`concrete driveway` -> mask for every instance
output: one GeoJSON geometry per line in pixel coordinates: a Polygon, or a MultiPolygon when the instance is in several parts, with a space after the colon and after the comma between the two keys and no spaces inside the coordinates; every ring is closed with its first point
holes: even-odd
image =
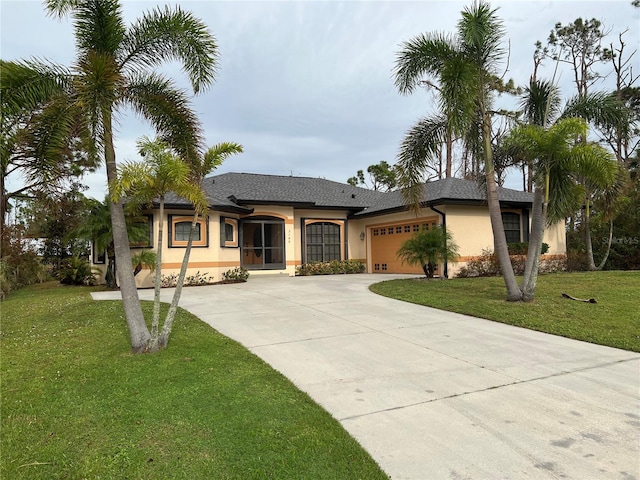
{"type": "MultiPolygon", "coordinates": [[[[384,298],[368,292],[368,284],[398,276],[353,275],[313,277],[252,276],[246,284],[185,288],[180,304],[223,334],[238,341],[289,378],[327,410],[365,447],[392,479],[640,479],[640,355],[384,298]]],[[[152,298],[153,291],[141,291],[141,298],[152,298]]],[[[162,291],[167,300],[173,290],[162,291]]],[[[112,292],[95,295],[106,299],[112,292]]]]}

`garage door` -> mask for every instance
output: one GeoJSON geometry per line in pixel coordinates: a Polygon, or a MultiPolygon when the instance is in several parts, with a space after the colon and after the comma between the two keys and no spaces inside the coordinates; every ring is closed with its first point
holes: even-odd
{"type": "Polygon", "coordinates": [[[430,228],[437,225],[438,217],[418,219],[409,222],[370,226],[372,269],[373,273],[394,273],[423,274],[423,269],[419,266],[411,266],[407,264],[403,264],[397,255],[397,253],[404,241],[408,239],[423,226],[430,228]]]}

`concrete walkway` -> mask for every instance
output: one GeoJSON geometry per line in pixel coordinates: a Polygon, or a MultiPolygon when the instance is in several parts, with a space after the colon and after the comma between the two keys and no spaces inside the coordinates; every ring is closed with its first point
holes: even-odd
{"type": "MultiPolygon", "coordinates": [[[[618,479],[623,480],[640,479],[640,355],[384,298],[368,292],[369,284],[396,276],[351,275],[314,277],[252,277],[244,284],[185,288],[180,305],[228,337],[237,340],[290,379],[339,420],[393,479],[618,479]]],[[[95,298],[119,298],[119,292],[94,293],[95,298]]],[[[140,291],[141,298],[152,299],[152,290],[140,291]]],[[[169,299],[173,290],[163,290],[163,298],[169,299]]]]}

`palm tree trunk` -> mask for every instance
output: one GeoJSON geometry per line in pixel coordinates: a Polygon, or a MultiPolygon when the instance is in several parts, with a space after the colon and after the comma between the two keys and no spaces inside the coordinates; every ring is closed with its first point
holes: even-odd
{"type": "Polygon", "coordinates": [[[602,260],[596,269],[600,272],[604,267],[609,256],[612,242],[613,234],[613,220],[611,220],[610,223],[609,233],[608,237],[608,241],[606,251],[602,260]]]}
{"type": "Polygon", "coordinates": [[[542,245],[546,220],[546,203],[543,204],[543,189],[537,185],[534,194],[532,213],[531,227],[527,257],[521,288],[522,292],[522,299],[526,302],[530,302],[534,300],[534,296],[539,269],[539,263],[541,248],[542,245]]]}
{"type": "Polygon", "coordinates": [[[116,263],[115,252],[112,244],[111,246],[107,248],[107,269],[105,275],[105,281],[108,288],[117,288],[116,277],[116,263]]]}
{"type": "Polygon", "coordinates": [[[452,174],[452,142],[453,144],[451,128],[447,127],[446,138],[446,178],[450,178],[452,174]]]}
{"type": "Polygon", "coordinates": [[[182,263],[181,268],[172,300],[163,325],[162,331],[158,340],[158,348],[165,348],[168,343],[180,298],[188,266],[193,239],[198,218],[198,213],[194,211],[194,214],[187,244],[182,263]]]}
{"type": "MultiPolygon", "coordinates": [[[[7,204],[7,193],[5,190],[5,180],[6,170],[2,164],[2,169],[0,179],[0,241],[3,241],[2,246],[4,246],[4,240],[6,233],[5,224],[6,220],[7,204]]],[[[4,249],[0,247],[0,258],[2,258],[4,254],[4,249]]]]}
{"type": "Polygon", "coordinates": [[[157,245],[155,274],[154,285],[154,299],[152,323],[151,334],[153,344],[157,341],[158,335],[160,312],[160,296],[162,277],[162,258],[163,236],[164,212],[164,195],[161,195],[159,201],[159,223],[157,245]]]}
{"type": "MultiPolygon", "coordinates": [[[[132,268],[123,268],[119,275],[122,299],[126,320],[129,330],[132,349],[136,354],[147,350],[150,336],[141,307],[132,268]]],[[[114,247],[117,263],[121,265],[131,265],[131,255],[122,200],[115,202],[111,201],[110,205],[114,247]]],[[[103,112],[102,116],[104,132],[105,162],[110,189],[117,177],[115,153],[113,144],[111,109],[107,107],[103,112]]]]}
{"type": "Polygon", "coordinates": [[[522,301],[522,293],[518,285],[510,259],[501,213],[494,167],[491,140],[491,127],[490,118],[485,110],[484,105],[481,105],[481,112],[483,120],[482,130],[483,138],[485,162],[485,171],[487,194],[487,200],[492,229],[494,240],[494,252],[498,259],[507,291],[507,301],[522,301]]]}
{"type": "Polygon", "coordinates": [[[587,199],[585,213],[584,217],[585,235],[585,245],[588,264],[588,269],[592,271],[596,270],[596,267],[593,254],[593,249],[591,236],[590,225],[590,206],[589,199],[587,199]]]}

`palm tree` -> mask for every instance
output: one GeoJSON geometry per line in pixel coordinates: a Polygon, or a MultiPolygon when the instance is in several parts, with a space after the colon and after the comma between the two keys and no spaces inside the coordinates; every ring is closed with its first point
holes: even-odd
{"type": "MultiPolygon", "coordinates": [[[[89,214],[74,232],[75,237],[86,239],[92,241],[94,250],[106,253],[107,269],[105,273],[105,282],[109,288],[116,288],[117,265],[113,241],[113,233],[110,209],[112,204],[107,195],[102,203],[93,199],[88,199],[89,205],[89,214]]],[[[149,232],[147,227],[141,222],[137,212],[128,210],[125,215],[128,237],[133,242],[145,241],[148,237],[149,232]]],[[[134,260],[132,257],[132,267],[139,263],[147,265],[148,256],[134,260]]]]}
{"type": "MultiPolygon", "coordinates": [[[[194,208],[194,214],[184,255],[174,293],[158,342],[158,347],[163,349],[167,345],[180,298],[192,247],[193,239],[199,216],[207,216],[208,202],[203,192],[191,197],[194,208]]],[[[201,183],[205,177],[223,163],[225,159],[232,155],[242,153],[243,149],[242,145],[231,142],[223,142],[210,147],[203,156],[193,160],[190,165],[190,177],[189,182],[192,191],[201,192],[201,183]]]]}
{"type": "MultiPolygon", "coordinates": [[[[217,45],[203,22],[178,7],[157,8],[145,14],[129,27],[125,24],[120,2],[116,0],[46,0],[46,7],[52,16],[72,16],[78,56],[70,69],[33,61],[22,63],[31,67],[28,71],[41,73],[42,85],[52,78],[64,87],[69,112],[81,112],[85,123],[91,131],[96,142],[95,149],[104,158],[109,184],[113,184],[117,177],[113,125],[114,117],[128,107],[150,122],[162,138],[186,160],[199,156],[202,139],[200,124],[191,109],[187,94],[178,88],[171,80],[156,72],[157,67],[168,61],[180,61],[195,93],[207,87],[213,82],[217,65],[217,45]]],[[[127,270],[120,274],[121,291],[133,352],[147,351],[150,337],[139,302],[133,273],[127,270]]],[[[129,264],[131,260],[122,200],[112,202],[111,208],[115,254],[120,264],[129,264]]],[[[13,84],[23,89],[21,95],[27,97],[39,88],[40,83],[32,82],[33,76],[25,75],[21,82],[19,78],[13,84]]]]}
{"type": "Polygon", "coordinates": [[[95,154],[90,148],[90,132],[77,111],[70,112],[66,100],[69,87],[59,76],[59,72],[43,72],[29,62],[22,64],[0,60],[0,102],[1,106],[0,127],[0,231],[4,231],[4,223],[9,200],[25,195],[34,196],[38,194],[48,196],[64,190],[73,182],[73,178],[88,170],[93,171],[99,162],[95,154]],[[7,191],[6,178],[18,171],[24,183],[15,191],[7,191]],[[36,83],[38,88],[31,88],[36,83]]]}
{"type": "Polygon", "coordinates": [[[430,229],[424,228],[417,232],[409,239],[405,241],[397,252],[403,263],[421,266],[427,278],[432,278],[436,265],[441,262],[456,262],[459,257],[459,249],[450,232],[439,226],[436,226],[430,229]]]}
{"type": "Polygon", "coordinates": [[[144,248],[136,253],[132,255],[132,264],[134,275],[135,276],[141,271],[143,267],[149,268],[151,272],[155,272],[156,260],[156,253],[148,249],[144,248]]]}
{"type": "Polygon", "coordinates": [[[149,351],[156,350],[159,329],[163,239],[164,213],[165,197],[169,192],[174,192],[193,201],[198,202],[204,195],[199,188],[193,189],[189,183],[189,166],[170,151],[167,144],[158,139],[152,140],[147,137],[143,137],[137,143],[140,154],[144,157],[144,162],[127,162],[118,169],[118,179],[109,187],[118,200],[126,196],[129,205],[137,206],[151,204],[156,198],[159,205],[159,225],[157,239],[157,245],[154,292],[154,303],[149,351]]]}
{"type": "Polygon", "coordinates": [[[144,162],[128,162],[119,169],[117,182],[111,188],[119,198],[126,196],[128,205],[144,205],[157,201],[159,209],[159,222],[155,271],[154,294],[154,303],[149,351],[154,351],[167,346],[187,270],[195,230],[198,223],[198,217],[207,215],[209,202],[201,185],[203,178],[218,166],[230,155],[242,152],[242,146],[234,143],[222,143],[208,149],[203,156],[193,159],[188,163],[182,160],[172,153],[168,145],[158,139],[152,140],[145,137],[138,142],[139,151],[144,158],[144,162]],[[161,330],[159,328],[164,213],[165,197],[170,191],[189,201],[194,206],[194,214],[179,276],[177,280],[172,301],[161,330]]]}
{"type": "Polygon", "coordinates": [[[479,149],[483,154],[487,199],[494,241],[494,249],[500,264],[507,291],[507,301],[520,301],[522,297],[510,260],[500,209],[491,142],[492,136],[491,91],[495,83],[497,65],[504,52],[501,46],[504,30],[501,21],[488,3],[479,2],[462,10],[462,17],[458,22],[456,35],[432,34],[420,35],[405,43],[397,58],[394,72],[396,86],[402,94],[409,94],[423,82],[425,75],[433,77],[440,83],[441,114],[422,119],[406,136],[398,157],[399,184],[403,190],[407,203],[418,209],[423,187],[422,176],[428,161],[436,155],[443,140],[452,135],[467,137],[470,131],[479,130],[482,141],[479,149]]]}
{"type": "Polygon", "coordinates": [[[581,201],[589,202],[587,191],[583,190],[582,199],[577,197],[576,182],[587,186],[591,184],[593,189],[611,187],[615,173],[607,152],[596,145],[587,143],[587,120],[599,126],[613,126],[624,120],[624,110],[619,102],[608,94],[596,93],[574,97],[562,108],[559,92],[552,82],[532,79],[521,101],[521,107],[528,125],[518,127],[512,131],[507,142],[523,149],[521,153],[533,169],[535,185],[528,255],[521,287],[524,301],[533,301],[537,278],[539,257],[546,224],[563,219],[579,208],[581,201]],[[574,148],[579,139],[583,148],[574,148]]]}

